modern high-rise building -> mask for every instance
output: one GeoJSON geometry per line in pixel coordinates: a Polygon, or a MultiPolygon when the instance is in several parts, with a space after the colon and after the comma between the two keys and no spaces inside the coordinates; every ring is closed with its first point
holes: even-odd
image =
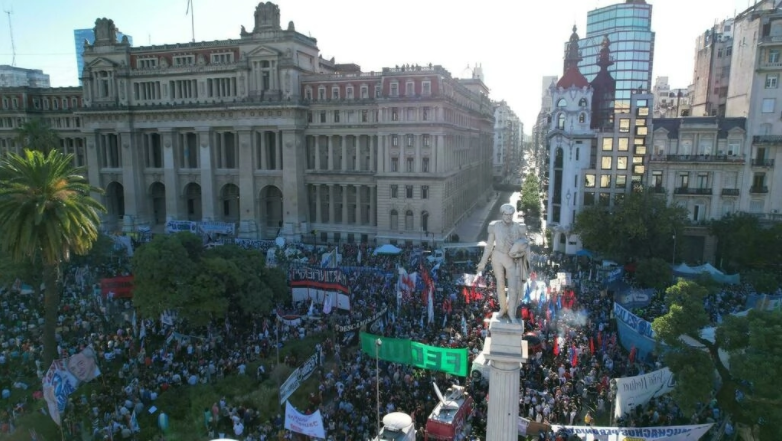
{"type": "Polygon", "coordinates": [[[49,75],[44,73],[42,70],[21,68],[7,65],[0,65],[0,87],[19,87],[46,88],[50,87],[50,80],[49,75]]]}
{"type": "MultiPolygon", "coordinates": [[[[91,29],[78,29],[74,30],[74,39],[76,56],[77,70],[77,74],[79,78],[81,77],[82,71],[84,66],[83,55],[85,39],[91,46],[95,41],[94,29],[90,28],[91,29]]],[[[126,35],[120,32],[117,32],[117,42],[120,43],[124,37],[128,37],[128,42],[132,47],[133,43],[133,39],[132,36],[126,35]]],[[[81,78],[78,83],[81,84],[81,78]]]]}
{"type": "Polygon", "coordinates": [[[625,112],[629,110],[631,94],[640,89],[647,92],[651,89],[655,34],[651,29],[652,6],[644,0],[626,0],[621,3],[600,8],[588,12],[586,36],[579,41],[582,59],[579,63],[579,70],[591,83],[601,70],[600,61],[600,54],[605,38],[609,39],[613,64],[608,67],[608,71],[616,82],[615,93],[617,111],[625,112]]]}
{"type": "Polygon", "coordinates": [[[693,93],[691,98],[692,108],[691,116],[725,116],[733,48],[734,18],[728,18],[708,29],[696,39],[693,78],[693,93]]]}

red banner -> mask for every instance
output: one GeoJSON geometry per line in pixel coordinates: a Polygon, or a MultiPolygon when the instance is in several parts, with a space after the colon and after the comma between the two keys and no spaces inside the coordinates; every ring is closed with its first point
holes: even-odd
{"type": "Polygon", "coordinates": [[[101,279],[100,283],[101,287],[101,293],[104,298],[108,298],[111,294],[113,298],[132,298],[133,294],[133,276],[122,276],[118,277],[101,279]]]}

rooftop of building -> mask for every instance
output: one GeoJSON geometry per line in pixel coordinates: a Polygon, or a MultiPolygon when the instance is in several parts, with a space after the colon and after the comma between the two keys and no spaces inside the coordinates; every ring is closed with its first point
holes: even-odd
{"type": "Polygon", "coordinates": [[[679,131],[696,128],[692,126],[707,126],[718,129],[718,138],[722,139],[727,138],[729,131],[737,128],[745,131],[746,123],[746,118],[742,117],[721,118],[716,116],[712,117],[693,117],[671,118],[654,118],[652,122],[655,131],[661,128],[667,130],[669,138],[679,138],[679,131]]]}

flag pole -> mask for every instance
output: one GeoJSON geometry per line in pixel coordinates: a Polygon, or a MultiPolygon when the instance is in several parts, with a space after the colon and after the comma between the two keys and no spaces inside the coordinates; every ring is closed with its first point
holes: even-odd
{"type": "Polygon", "coordinates": [[[192,42],[195,43],[194,22],[194,9],[193,0],[188,0],[188,5],[186,13],[191,15],[191,28],[192,42]]]}

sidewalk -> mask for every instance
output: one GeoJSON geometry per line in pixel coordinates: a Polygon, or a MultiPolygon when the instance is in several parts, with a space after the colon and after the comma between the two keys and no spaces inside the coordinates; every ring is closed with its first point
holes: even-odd
{"type": "Polygon", "coordinates": [[[485,228],[486,222],[493,213],[497,213],[499,206],[505,203],[511,203],[515,206],[515,201],[519,196],[518,192],[513,193],[505,192],[492,192],[489,202],[484,202],[482,206],[479,202],[470,214],[464,217],[458,225],[452,230],[452,234],[459,235],[459,241],[465,243],[481,241],[481,236],[485,235],[485,228]]]}

